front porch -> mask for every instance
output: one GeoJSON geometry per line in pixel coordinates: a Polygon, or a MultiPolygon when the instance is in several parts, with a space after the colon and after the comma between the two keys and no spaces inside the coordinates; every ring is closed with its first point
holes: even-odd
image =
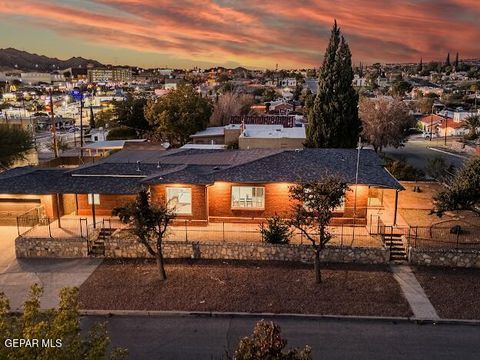
{"type": "MultiPolygon", "coordinates": [[[[127,227],[116,217],[97,217],[87,216],[67,215],[54,220],[41,220],[18,226],[18,236],[33,238],[53,238],[57,239],[68,238],[80,238],[91,239],[93,234],[97,233],[102,229],[107,229],[112,232],[118,229],[123,229],[127,227]]],[[[194,225],[188,220],[175,222],[169,229],[166,240],[171,241],[208,242],[246,242],[250,243],[263,242],[259,229],[259,224],[247,223],[215,222],[210,222],[206,225],[194,225]]],[[[376,224],[371,224],[355,226],[342,225],[328,227],[333,237],[329,244],[340,246],[365,247],[378,247],[383,246],[380,237],[376,235],[376,224]]],[[[291,244],[309,244],[308,239],[297,230],[292,229],[291,244]]]]}

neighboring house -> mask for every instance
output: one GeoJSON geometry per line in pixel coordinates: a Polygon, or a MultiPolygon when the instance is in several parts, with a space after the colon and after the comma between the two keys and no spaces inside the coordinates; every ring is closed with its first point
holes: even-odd
{"type": "Polygon", "coordinates": [[[352,85],[355,87],[366,87],[367,83],[367,78],[363,77],[361,77],[357,74],[354,74],[354,78],[352,82],[352,85]]]}
{"type": "Polygon", "coordinates": [[[462,136],[466,135],[470,132],[469,131],[465,126],[463,121],[458,122],[453,119],[447,117],[446,121],[442,121],[440,125],[438,127],[438,134],[440,137],[449,136],[462,136]]]}
{"type": "Polygon", "coordinates": [[[269,111],[270,113],[274,113],[282,115],[287,115],[294,111],[294,105],[293,105],[282,99],[283,100],[278,100],[270,102],[269,111]]]}
{"type": "Polygon", "coordinates": [[[305,127],[283,127],[283,125],[245,125],[244,129],[239,136],[238,141],[239,149],[302,149],[306,140],[306,136],[305,127]]]}
{"type": "Polygon", "coordinates": [[[446,118],[442,116],[435,114],[430,114],[432,115],[426,115],[424,116],[419,120],[419,124],[424,133],[430,133],[437,134],[438,132],[438,128],[442,122],[445,122],[446,118]]]}
{"type": "Polygon", "coordinates": [[[210,127],[191,136],[193,144],[198,145],[202,144],[215,145],[226,145],[238,143],[238,149],[296,149],[303,148],[303,144],[306,139],[305,127],[301,126],[295,127],[285,127],[281,124],[267,124],[263,125],[255,124],[232,124],[222,127],[210,127]]]}
{"type": "Polygon", "coordinates": [[[27,167],[14,169],[0,174],[0,212],[4,213],[17,209],[42,205],[44,214],[52,219],[67,215],[94,216],[111,216],[113,208],[131,201],[142,188],[149,188],[153,202],[168,201],[175,206],[178,221],[184,225],[187,219],[191,225],[206,225],[211,222],[258,223],[275,214],[286,217],[290,215],[292,202],[289,196],[289,186],[302,180],[320,180],[327,173],[334,173],[342,177],[350,186],[343,203],[335,212],[332,224],[349,224],[366,225],[370,203],[378,205],[379,191],[399,191],[403,189],[397,180],[384,169],[382,161],[373,150],[361,150],[357,183],[356,180],[357,149],[255,150],[212,150],[176,149],[163,151],[151,150],[146,146],[142,149],[125,149],[97,163],[73,169],[27,167]]]}

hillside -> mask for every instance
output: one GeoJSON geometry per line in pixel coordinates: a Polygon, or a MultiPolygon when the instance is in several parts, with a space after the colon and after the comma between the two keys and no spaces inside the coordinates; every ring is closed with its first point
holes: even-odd
{"type": "Polygon", "coordinates": [[[88,64],[92,64],[96,67],[100,67],[104,65],[95,60],[87,59],[80,57],[75,57],[65,60],[61,60],[57,58],[52,58],[42,55],[34,54],[12,48],[8,48],[4,49],[0,49],[0,70],[11,70],[34,71],[51,71],[57,69],[65,69],[70,67],[77,68],[80,66],[85,68],[88,64]]]}

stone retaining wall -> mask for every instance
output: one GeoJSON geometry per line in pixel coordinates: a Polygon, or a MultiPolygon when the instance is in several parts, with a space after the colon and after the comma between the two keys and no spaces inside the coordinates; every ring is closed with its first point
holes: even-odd
{"type": "Polygon", "coordinates": [[[415,265],[437,266],[454,267],[471,267],[480,268],[480,250],[458,249],[426,249],[409,247],[408,258],[410,264],[415,265]]]}
{"type": "Polygon", "coordinates": [[[82,238],[36,238],[18,237],[15,241],[16,258],[44,257],[42,258],[75,258],[86,257],[88,256],[88,252],[86,240],[82,238]]]}
{"type": "MultiPolygon", "coordinates": [[[[292,261],[313,262],[314,253],[310,245],[278,245],[263,243],[249,243],[211,242],[186,242],[164,241],[163,248],[164,258],[214,259],[257,260],[292,261]]],[[[332,262],[376,264],[384,264],[389,262],[389,251],[385,248],[363,247],[346,247],[328,246],[322,253],[321,261],[332,262]]],[[[105,241],[106,257],[119,258],[136,258],[151,257],[142,244],[138,243],[132,235],[126,232],[118,232],[105,241]]]]}

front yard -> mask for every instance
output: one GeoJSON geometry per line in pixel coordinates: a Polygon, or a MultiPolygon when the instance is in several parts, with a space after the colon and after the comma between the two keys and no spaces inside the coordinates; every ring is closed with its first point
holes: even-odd
{"type": "Polygon", "coordinates": [[[156,264],[148,260],[105,260],[80,288],[80,301],[84,309],[129,310],[174,310],[197,311],[254,312],[361,315],[394,316],[411,316],[411,311],[388,267],[384,266],[340,264],[324,266],[323,273],[324,284],[318,285],[314,284],[314,272],[310,265],[287,263],[259,262],[209,261],[170,261],[166,267],[168,281],[162,284],[158,279],[156,264]]]}
{"type": "Polygon", "coordinates": [[[480,308],[479,304],[480,294],[480,269],[441,268],[431,267],[418,267],[414,269],[415,275],[441,318],[460,319],[480,319],[480,308]]]}

